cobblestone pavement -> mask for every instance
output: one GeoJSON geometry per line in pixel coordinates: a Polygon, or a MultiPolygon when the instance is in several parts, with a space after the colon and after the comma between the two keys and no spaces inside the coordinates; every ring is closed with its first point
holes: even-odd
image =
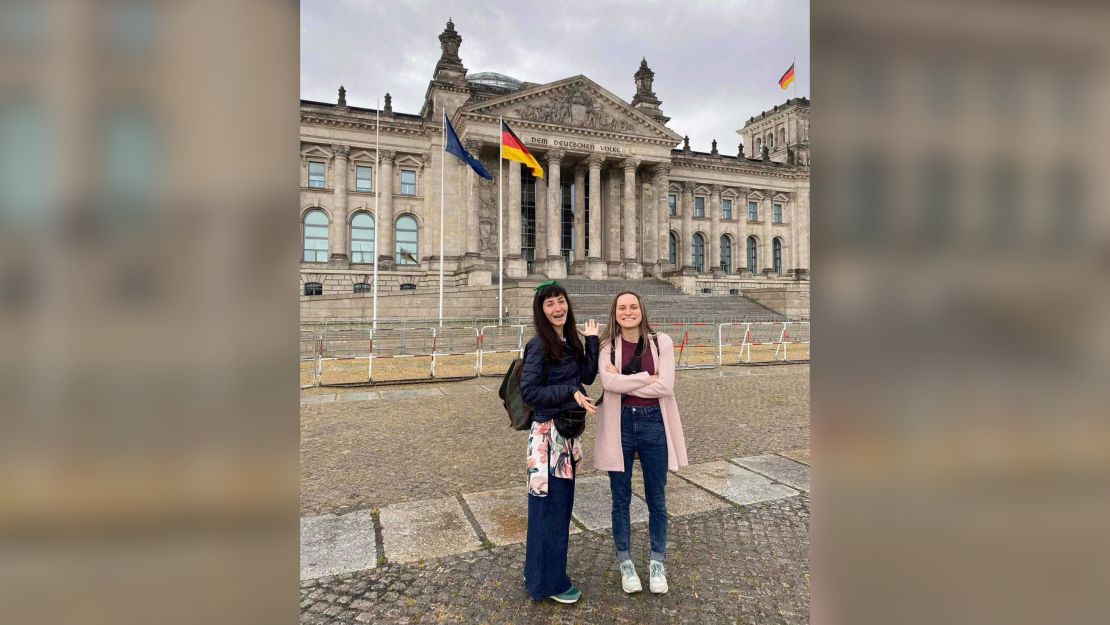
{"type": "MultiPolygon", "coordinates": [[[[667,562],[670,593],[658,596],[645,592],[627,596],[621,591],[609,531],[581,532],[570,537],[568,570],[584,597],[575,605],[560,605],[550,601],[532,602],[522,584],[524,546],[509,545],[426,562],[387,564],[376,569],[306,581],[301,584],[301,619],[306,625],[380,623],[648,624],[679,623],[748,625],[808,623],[809,593],[809,497],[805,494],[741,507],[733,506],[671,520],[667,562]]],[[[639,522],[633,529],[634,557],[646,587],[646,525],[639,522]]]]}
{"type": "MultiPolygon", "coordinates": [[[[483,378],[471,381],[354,389],[312,389],[301,396],[301,515],[341,514],[358,509],[371,509],[402,502],[439,498],[523,485],[524,433],[511,430],[495,392],[500,378],[483,378]]],[[[679,372],[676,387],[691,464],[809,448],[809,365],[790,365],[679,372]]],[[[586,457],[580,476],[592,475],[593,430],[588,427],[584,438],[586,457]]],[[[595,398],[601,393],[597,383],[589,390],[595,398]]]]}

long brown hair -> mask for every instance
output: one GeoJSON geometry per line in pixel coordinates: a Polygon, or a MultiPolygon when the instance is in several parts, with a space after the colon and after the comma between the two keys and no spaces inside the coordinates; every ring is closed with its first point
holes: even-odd
{"type": "Polygon", "coordinates": [[[547,358],[552,362],[560,362],[564,355],[564,339],[571,348],[577,361],[585,360],[585,351],[576,327],[571,302],[568,294],[562,286],[556,283],[545,286],[535,293],[533,304],[533,321],[536,333],[541,338],[547,358]],[[563,337],[559,337],[555,329],[548,320],[543,309],[543,304],[546,299],[563,296],[567,304],[567,310],[563,332],[563,337]]]}
{"type": "Polygon", "coordinates": [[[641,313],[641,320],[639,326],[640,334],[642,340],[646,341],[654,332],[648,319],[648,314],[642,298],[636,293],[632,291],[622,291],[616,295],[612,303],[606,327],[601,340],[603,342],[611,342],[615,344],[615,337],[620,334],[620,327],[616,319],[617,303],[620,297],[630,294],[636,297],[641,313]]]}

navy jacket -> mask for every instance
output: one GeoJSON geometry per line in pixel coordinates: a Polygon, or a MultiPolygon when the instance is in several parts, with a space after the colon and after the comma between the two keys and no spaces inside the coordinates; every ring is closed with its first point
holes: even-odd
{"type": "Polygon", "coordinates": [[[585,336],[585,360],[577,362],[573,349],[567,346],[560,362],[544,362],[545,350],[540,336],[535,336],[525,345],[524,366],[521,376],[521,391],[523,401],[534,406],[533,421],[544,422],[563,412],[580,408],[574,398],[574,393],[580,391],[586,394],[585,385],[592,384],[597,376],[599,349],[599,339],[595,336],[585,336]],[[544,371],[546,366],[546,379],[544,371]]]}

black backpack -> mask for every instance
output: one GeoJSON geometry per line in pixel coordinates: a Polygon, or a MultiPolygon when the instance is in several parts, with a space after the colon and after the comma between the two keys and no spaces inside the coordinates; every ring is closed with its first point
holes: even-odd
{"type": "MultiPolygon", "coordinates": [[[[524,402],[521,390],[521,380],[524,363],[524,358],[516,358],[510,364],[503,378],[498,394],[508,414],[511,428],[518,431],[527,430],[532,426],[532,415],[535,407],[524,402]]],[[[545,382],[547,375],[547,364],[545,359],[543,371],[545,382]]]]}

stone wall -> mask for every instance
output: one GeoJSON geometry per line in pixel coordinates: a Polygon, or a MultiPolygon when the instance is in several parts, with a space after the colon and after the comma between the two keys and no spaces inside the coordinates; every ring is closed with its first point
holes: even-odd
{"type": "MultiPolygon", "coordinates": [[[[354,294],[335,294],[300,298],[301,321],[371,319],[373,314],[373,293],[368,293],[354,294]]],[[[401,319],[438,319],[438,289],[434,287],[423,287],[410,291],[384,293],[378,292],[378,320],[401,319]]],[[[444,291],[444,318],[452,319],[497,318],[498,288],[494,286],[481,286],[446,287],[444,291]]],[[[510,318],[530,317],[533,289],[524,287],[505,287],[504,300],[510,318]]]]}
{"type": "Polygon", "coordinates": [[[809,284],[802,286],[758,288],[742,290],[742,294],[748,298],[774,311],[792,318],[803,317],[809,318],[810,312],[810,297],[809,284]]]}

